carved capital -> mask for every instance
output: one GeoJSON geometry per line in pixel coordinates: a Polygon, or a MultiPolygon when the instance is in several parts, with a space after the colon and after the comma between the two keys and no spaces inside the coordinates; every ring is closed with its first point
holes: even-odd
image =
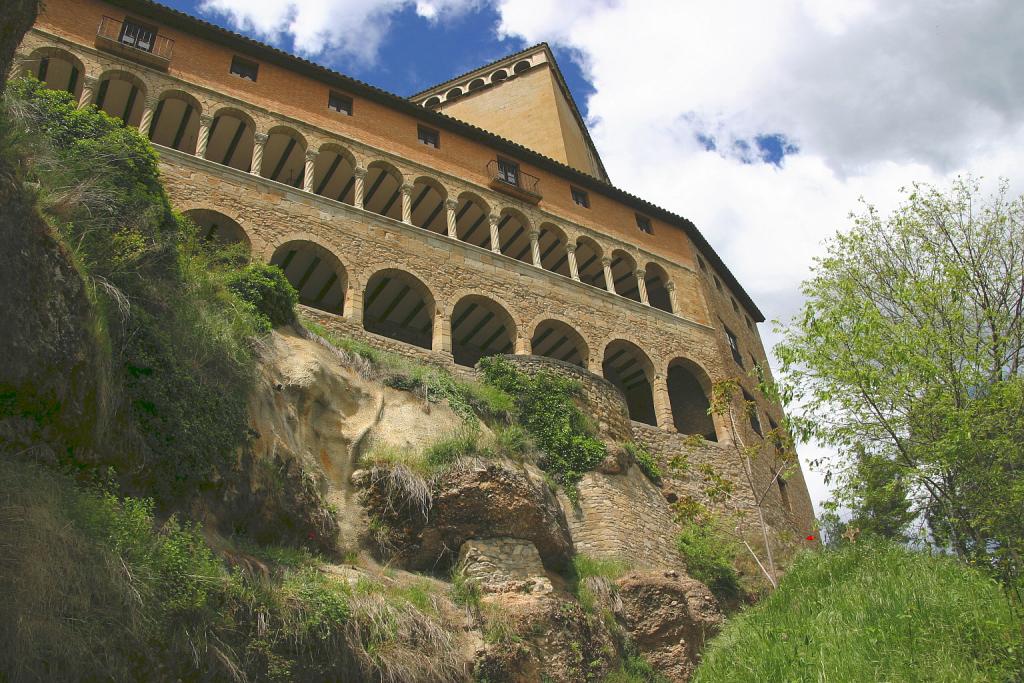
{"type": "Polygon", "coordinates": [[[318,151],[314,150],[307,150],[305,153],[305,160],[308,162],[315,162],[317,158],[318,151]]]}
{"type": "Polygon", "coordinates": [[[540,232],[538,229],[531,229],[529,233],[529,237],[531,241],[539,240],[540,232]]]}
{"type": "Polygon", "coordinates": [[[600,261],[601,265],[605,268],[610,267],[612,261],[610,257],[602,257],[600,261]]]}
{"type": "Polygon", "coordinates": [[[644,269],[637,269],[635,272],[635,276],[639,279],[644,279],[646,275],[646,273],[644,269]]]}
{"type": "Polygon", "coordinates": [[[414,186],[410,184],[406,183],[401,186],[401,191],[402,195],[406,197],[410,197],[414,190],[414,186]]]}
{"type": "Polygon", "coordinates": [[[489,221],[491,225],[497,225],[500,220],[500,215],[495,213],[491,213],[488,217],[489,221]]]}
{"type": "Polygon", "coordinates": [[[204,114],[199,117],[201,125],[208,128],[212,125],[213,119],[213,115],[204,114]]]}
{"type": "Polygon", "coordinates": [[[99,82],[98,77],[86,75],[84,79],[84,85],[89,88],[94,89],[98,86],[99,82]]]}
{"type": "Polygon", "coordinates": [[[445,199],[445,205],[447,209],[453,211],[457,209],[459,204],[458,200],[452,199],[445,199]]]}
{"type": "Polygon", "coordinates": [[[269,138],[268,134],[258,132],[254,134],[254,142],[259,145],[265,145],[269,138]]]}
{"type": "Polygon", "coordinates": [[[575,243],[567,243],[565,247],[567,252],[570,253],[575,253],[577,246],[575,243]]]}
{"type": "Polygon", "coordinates": [[[368,172],[366,168],[357,166],[353,171],[355,177],[360,179],[365,178],[368,172]]]}

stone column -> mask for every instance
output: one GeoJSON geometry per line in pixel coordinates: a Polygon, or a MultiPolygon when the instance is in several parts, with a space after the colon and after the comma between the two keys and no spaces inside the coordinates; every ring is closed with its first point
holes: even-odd
{"type": "Polygon", "coordinates": [[[96,90],[98,86],[98,78],[94,76],[86,76],[83,80],[83,86],[79,101],[79,107],[81,108],[89,105],[92,101],[96,90]]]}
{"type": "Polygon", "coordinates": [[[576,253],[576,245],[571,243],[566,245],[568,266],[569,266],[570,276],[573,280],[579,281],[580,280],[577,261],[575,251],[576,253]]]}
{"type": "Polygon", "coordinates": [[[664,284],[669,296],[671,311],[672,313],[678,315],[679,309],[677,299],[675,282],[669,281],[664,284]]]}
{"type": "Polygon", "coordinates": [[[412,195],[414,190],[414,186],[406,183],[401,186],[401,196],[402,222],[408,224],[412,225],[412,195]]]}
{"type": "Polygon", "coordinates": [[[315,163],[317,156],[317,151],[313,151],[307,150],[305,154],[303,184],[303,191],[312,193],[314,189],[314,183],[315,163]]]}
{"type": "Polygon", "coordinates": [[[614,294],[615,292],[614,281],[611,266],[611,259],[608,257],[603,257],[601,260],[606,286],[606,290],[614,294]]]}
{"type": "Polygon", "coordinates": [[[498,224],[499,224],[500,215],[491,213],[489,216],[490,231],[491,251],[495,253],[501,253],[498,224]]]}
{"type": "Polygon", "coordinates": [[[539,242],[540,231],[535,229],[530,231],[529,235],[531,248],[532,262],[535,267],[542,268],[541,258],[539,242]]]}
{"type": "Polygon", "coordinates": [[[213,121],[213,117],[209,115],[201,115],[199,119],[199,127],[195,155],[200,158],[205,158],[208,145],[211,128],[213,121]]]}
{"type": "Polygon", "coordinates": [[[445,203],[447,223],[447,233],[450,238],[457,239],[457,231],[456,212],[458,205],[458,201],[453,199],[446,199],[445,203]]]}
{"type": "Polygon", "coordinates": [[[663,375],[656,375],[652,387],[653,399],[657,424],[663,431],[672,432],[677,432],[675,426],[667,384],[667,378],[663,375]]]}
{"type": "Polygon", "coordinates": [[[354,206],[360,209],[364,208],[364,188],[365,178],[367,174],[367,169],[362,167],[357,166],[354,170],[354,177],[355,181],[354,186],[354,206]]]}
{"type": "Polygon", "coordinates": [[[138,128],[139,133],[145,137],[149,137],[149,130],[151,126],[155,110],[159,102],[159,98],[147,97],[145,101],[143,110],[138,128]]]}
{"type": "Polygon", "coordinates": [[[267,134],[256,132],[254,136],[253,152],[250,173],[260,177],[264,150],[264,147],[269,137],[267,134]]]}
{"type": "Polygon", "coordinates": [[[345,299],[345,308],[344,317],[357,325],[362,326],[363,318],[363,290],[355,285],[351,278],[347,285],[348,289],[345,299]]]}
{"type": "Polygon", "coordinates": [[[650,305],[645,280],[646,273],[642,268],[635,271],[636,279],[641,302],[645,305],[650,305]]]}

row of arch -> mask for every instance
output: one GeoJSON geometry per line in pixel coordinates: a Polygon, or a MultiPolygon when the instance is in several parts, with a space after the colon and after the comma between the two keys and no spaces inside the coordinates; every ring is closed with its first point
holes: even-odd
{"type": "MultiPolygon", "coordinates": [[[[360,322],[366,331],[426,349],[450,352],[456,364],[472,367],[483,357],[495,354],[529,353],[562,361],[602,375],[624,393],[631,419],[653,425],[659,423],[655,388],[664,387],[673,427],[680,432],[717,440],[717,431],[713,419],[708,415],[710,380],[697,363],[685,358],[673,359],[661,375],[647,354],[635,342],[619,338],[606,343],[599,356],[578,329],[563,320],[548,318],[533,323],[530,330],[521,330],[507,307],[494,298],[475,293],[463,295],[442,311],[430,287],[418,276],[399,268],[384,268],[370,275],[362,286],[353,287],[346,267],[334,253],[316,242],[305,239],[287,241],[274,249],[269,262],[280,267],[299,293],[302,304],[360,322]]],[[[212,210],[192,210],[186,212],[208,239],[250,243],[243,228],[229,217],[212,210]]]]}
{"type": "Polygon", "coordinates": [[[298,188],[482,248],[671,313],[678,313],[673,284],[664,267],[652,261],[641,265],[625,248],[607,250],[587,235],[571,241],[563,229],[548,221],[535,226],[523,212],[511,207],[494,207],[471,190],[455,194],[435,179],[425,175],[409,178],[388,161],[374,160],[362,168],[351,151],[336,143],[323,143],[314,152],[306,138],[292,126],[276,125],[261,133],[252,116],[234,107],[220,107],[209,117],[196,97],[179,89],[164,90],[155,100],[148,99],[145,85],[135,74],[118,70],[106,71],[91,86],[83,76],[86,68],[76,56],[56,48],[42,48],[29,60],[38,78],[54,88],[65,89],[147,134],[155,143],[298,188]]]}
{"type": "MultiPolygon", "coordinates": [[[[464,86],[456,86],[449,89],[441,95],[431,96],[423,102],[423,106],[430,108],[436,107],[443,102],[452,102],[473,91],[507,80],[510,76],[510,69],[500,68],[487,75],[476,77],[464,86]]],[[[529,70],[532,63],[527,59],[522,59],[511,66],[511,74],[517,75],[529,70]]]]}

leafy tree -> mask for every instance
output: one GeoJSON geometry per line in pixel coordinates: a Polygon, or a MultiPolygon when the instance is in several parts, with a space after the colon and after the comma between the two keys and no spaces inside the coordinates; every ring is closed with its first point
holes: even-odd
{"type": "Polygon", "coordinates": [[[835,447],[836,455],[825,459],[826,478],[838,484],[839,500],[853,507],[858,519],[883,535],[898,535],[911,516],[921,516],[934,542],[962,557],[1001,570],[1005,579],[1020,575],[1024,495],[1024,198],[1010,198],[1005,181],[992,196],[983,196],[976,180],[960,179],[947,191],[919,184],[906,191],[904,203],[886,218],[870,205],[853,218],[852,230],[835,236],[803,287],[806,301],[800,314],[783,330],[784,340],[775,350],[782,362],[787,398],[798,406],[794,422],[802,438],[815,438],[835,447]]]}

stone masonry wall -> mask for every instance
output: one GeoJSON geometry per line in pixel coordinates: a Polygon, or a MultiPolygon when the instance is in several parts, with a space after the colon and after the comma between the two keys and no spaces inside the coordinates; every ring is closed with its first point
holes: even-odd
{"type": "Polygon", "coordinates": [[[550,589],[550,582],[546,577],[546,572],[534,543],[526,540],[504,537],[485,539],[472,539],[463,543],[460,549],[458,564],[463,570],[467,578],[477,581],[486,590],[508,582],[534,580],[550,589]]]}

